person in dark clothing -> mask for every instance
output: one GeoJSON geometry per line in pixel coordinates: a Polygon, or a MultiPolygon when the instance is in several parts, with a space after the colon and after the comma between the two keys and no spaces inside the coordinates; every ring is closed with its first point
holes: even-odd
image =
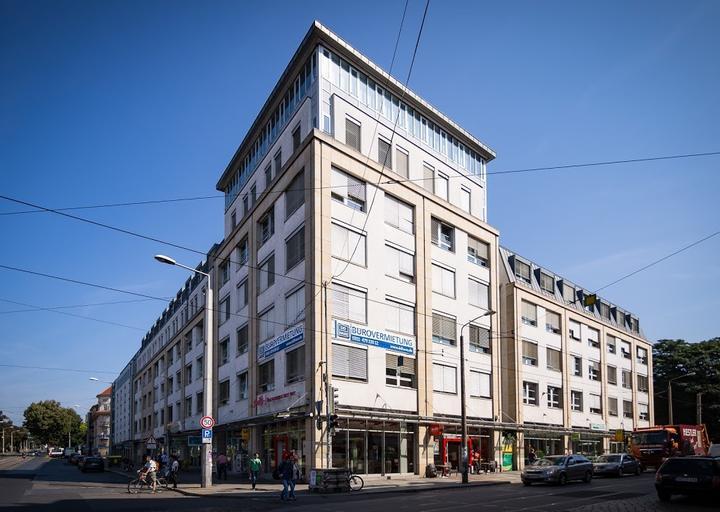
{"type": "Polygon", "coordinates": [[[290,500],[295,501],[296,497],[294,492],[296,483],[299,477],[299,468],[297,464],[296,459],[291,456],[284,460],[280,467],[280,472],[283,485],[283,490],[281,494],[281,500],[285,501],[290,500]]]}
{"type": "Polygon", "coordinates": [[[173,484],[173,488],[177,488],[177,475],[179,471],[179,463],[177,455],[172,455],[167,478],[168,485],[172,483],[173,484]]]}
{"type": "Polygon", "coordinates": [[[537,460],[537,456],[533,447],[531,446],[529,449],[528,457],[528,461],[529,465],[533,465],[537,460]]]}

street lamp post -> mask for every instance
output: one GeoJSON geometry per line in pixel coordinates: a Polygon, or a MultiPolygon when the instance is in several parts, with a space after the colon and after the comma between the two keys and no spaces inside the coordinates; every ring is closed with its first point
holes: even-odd
{"type": "Polygon", "coordinates": [[[469,482],[468,471],[468,445],[466,404],[465,381],[465,367],[464,344],[463,331],[465,327],[481,318],[495,314],[495,311],[489,310],[484,313],[462,325],[460,332],[460,357],[461,389],[461,405],[462,455],[462,483],[466,484],[469,482]]]}
{"type": "Polygon", "coordinates": [[[668,415],[669,423],[671,426],[674,422],[673,417],[673,410],[672,387],[672,382],[686,377],[694,376],[695,374],[693,371],[684,375],[670,379],[668,382],[668,415]]]}
{"type": "MultiPolygon", "coordinates": [[[[155,255],[154,258],[161,263],[178,266],[194,273],[207,277],[207,285],[205,309],[205,338],[203,362],[203,416],[212,416],[212,392],[213,370],[214,331],[213,326],[213,286],[212,271],[208,265],[208,273],[179,263],[166,255],[155,255]]],[[[212,484],[212,444],[202,444],[201,473],[201,488],[210,488],[212,484]]]]}

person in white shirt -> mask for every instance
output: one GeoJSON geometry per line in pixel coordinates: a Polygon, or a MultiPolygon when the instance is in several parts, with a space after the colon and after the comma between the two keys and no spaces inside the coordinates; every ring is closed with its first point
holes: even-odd
{"type": "Polygon", "coordinates": [[[140,476],[145,479],[145,481],[149,483],[152,489],[152,492],[155,493],[156,491],[157,480],[156,476],[157,470],[157,463],[149,456],[145,454],[144,458],[144,464],[140,476]]]}

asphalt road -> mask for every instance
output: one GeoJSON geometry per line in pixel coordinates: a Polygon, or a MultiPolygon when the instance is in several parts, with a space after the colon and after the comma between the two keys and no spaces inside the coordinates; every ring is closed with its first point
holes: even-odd
{"type": "Polygon", "coordinates": [[[0,512],[29,511],[110,512],[125,510],[162,511],[229,511],[282,510],[293,509],[316,512],[377,512],[387,510],[394,512],[458,512],[474,510],[511,511],[526,510],[530,511],[633,512],[659,511],[686,512],[702,512],[716,509],[716,504],[676,497],[671,504],[660,504],[655,495],[652,474],[647,473],[639,477],[596,479],[590,484],[573,483],[563,487],[536,485],[528,488],[521,485],[508,485],[379,494],[357,493],[338,495],[299,494],[297,502],[284,503],[272,496],[235,498],[203,498],[183,496],[170,490],[159,494],[129,495],[126,491],[127,478],[113,473],[83,473],[61,460],[49,460],[45,458],[31,458],[24,461],[0,460],[0,512]]]}

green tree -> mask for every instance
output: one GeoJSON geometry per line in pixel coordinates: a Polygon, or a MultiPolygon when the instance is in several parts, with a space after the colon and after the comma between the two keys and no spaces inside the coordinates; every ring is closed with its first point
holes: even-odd
{"type": "Polygon", "coordinates": [[[674,423],[696,423],[696,401],[698,393],[702,393],[702,422],[707,425],[711,440],[720,441],[720,337],[708,340],[696,343],[689,343],[683,340],[660,339],[653,347],[653,359],[655,402],[655,422],[660,425],[669,423],[667,390],[669,379],[690,375],[672,383],[674,423]]]}
{"type": "Polygon", "coordinates": [[[41,443],[53,446],[66,446],[69,432],[74,445],[80,443],[85,439],[81,434],[81,428],[82,422],[81,418],[73,409],[61,407],[58,401],[47,400],[31,404],[24,412],[24,425],[33,437],[41,443]]]}

